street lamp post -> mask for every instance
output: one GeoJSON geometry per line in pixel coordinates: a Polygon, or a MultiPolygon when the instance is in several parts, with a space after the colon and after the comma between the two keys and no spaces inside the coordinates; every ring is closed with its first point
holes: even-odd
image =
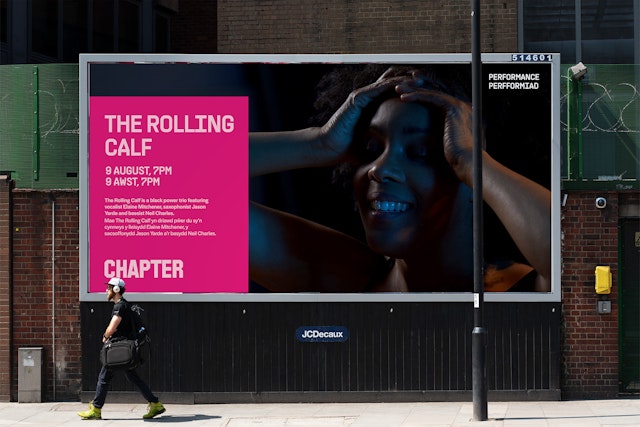
{"type": "Polygon", "coordinates": [[[473,145],[473,245],[474,277],[474,327],[472,333],[472,376],[473,398],[473,419],[478,422],[487,420],[486,354],[487,332],[483,325],[484,285],[483,226],[482,167],[482,79],[480,39],[480,0],[472,0],[472,123],[473,145]]]}

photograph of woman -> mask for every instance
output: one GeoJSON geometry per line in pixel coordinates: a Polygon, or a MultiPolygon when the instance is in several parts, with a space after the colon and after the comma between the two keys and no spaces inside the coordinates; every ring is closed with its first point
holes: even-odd
{"type": "MultiPolygon", "coordinates": [[[[320,111],[318,124],[293,130],[251,131],[249,137],[249,168],[251,177],[312,168],[332,168],[343,181],[352,196],[362,228],[360,237],[314,221],[256,201],[251,201],[249,215],[249,273],[251,281],[268,292],[471,292],[473,288],[472,218],[473,202],[470,68],[469,64],[393,66],[386,64],[337,67],[319,82],[316,104],[320,111]]],[[[486,211],[491,213],[499,227],[485,231],[485,240],[489,241],[484,256],[485,290],[491,292],[549,292],[551,280],[551,192],[545,185],[511,169],[485,149],[483,153],[483,197],[486,211]]],[[[493,136],[519,156],[519,163],[527,163],[530,153],[517,151],[519,142],[545,134],[541,131],[532,136],[511,119],[517,106],[508,102],[483,107],[493,118],[487,121],[484,137],[485,145],[490,148],[493,136]]],[[[325,210],[332,210],[332,200],[320,200],[325,210]]],[[[549,139],[542,137],[536,146],[550,145],[549,139]]],[[[533,121],[537,111],[527,111],[533,121]]],[[[548,121],[548,112],[539,112],[548,121]]]]}

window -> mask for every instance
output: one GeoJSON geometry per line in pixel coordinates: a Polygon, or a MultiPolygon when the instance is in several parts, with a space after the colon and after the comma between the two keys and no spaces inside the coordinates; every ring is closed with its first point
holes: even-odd
{"type": "Polygon", "coordinates": [[[521,0],[522,26],[520,30],[522,35],[522,50],[528,52],[561,52],[562,62],[568,64],[580,61],[593,64],[600,63],[618,64],[623,63],[634,63],[634,24],[634,4],[638,3],[627,0],[547,0],[527,1],[521,0]]]}
{"type": "Polygon", "coordinates": [[[524,26],[522,30],[524,43],[523,52],[539,52],[544,53],[559,52],[563,62],[575,62],[575,0],[542,0],[533,2],[523,2],[523,22],[524,26]]]}
{"type": "Polygon", "coordinates": [[[77,62],[77,55],[81,52],[87,52],[87,0],[31,0],[31,48],[30,56],[32,62],[54,62],[58,61],[71,62],[77,62]]]}
{"type": "Polygon", "coordinates": [[[8,38],[8,34],[7,5],[7,0],[0,0],[0,43],[6,43],[8,38]]]}
{"type": "Polygon", "coordinates": [[[93,7],[93,46],[91,46],[91,51],[98,53],[109,53],[114,51],[114,2],[105,0],[105,1],[94,2],[93,7]]]}
{"type": "Polygon", "coordinates": [[[116,51],[125,53],[138,52],[140,48],[140,9],[139,5],[126,1],[119,2],[118,17],[118,45],[116,51]]]}
{"type": "Polygon", "coordinates": [[[78,61],[78,54],[88,52],[87,11],[87,4],[86,0],[65,0],[63,12],[63,61],[71,63],[78,61]]]}
{"type": "Polygon", "coordinates": [[[8,51],[7,47],[8,33],[7,2],[7,0],[0,0],[0,64],[4,64],[8,62],[8,51]]]}
{"type": "Polygon", "coordinates": [[[633,2],[624,0],[611,0],[607,1],[597,0],[582,0],[581,4],[582,36],[582,61],[586,63],[630,64],[634,63],[633,52],[634,33],[633,8],[633,2]]]}
{"type": "Polygon", "coordinates": [[[166,6],[167,1],[161,0],[0,0],[0,63],[40,63],[59,62],[76,63],[80,53],[137,53],[143,49],[147,51],[168,52],[170,47],[170,21],[172,13],[178,12],[166,6]],[[143,40],[150,42],[143,47],[143,40]]]}
{"type": "Polygon", "coordinates": [[[32,37],[31,52],[37,56],[43,55],[55,60],[58,56],[58,18],[59,2],[48,0],[32,0],[31,4],[32,32],[32,37]]]}
{"type": "Polygon", "coordinates": [[[155,13],[154,36],[154,52],[159,53],[170,53],[170,22],[169,17],[165,15],[160,13],[155,13]]]}

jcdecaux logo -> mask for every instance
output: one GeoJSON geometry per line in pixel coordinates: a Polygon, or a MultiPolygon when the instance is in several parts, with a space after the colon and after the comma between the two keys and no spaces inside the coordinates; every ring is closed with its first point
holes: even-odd
{"type": "Polygon", "coordinates": [[[296,331],[296,339],[301,342],[343,342],[348,340],[349,336],[349,332],[347,328],[342,326],[301,326],[296,331]]]}

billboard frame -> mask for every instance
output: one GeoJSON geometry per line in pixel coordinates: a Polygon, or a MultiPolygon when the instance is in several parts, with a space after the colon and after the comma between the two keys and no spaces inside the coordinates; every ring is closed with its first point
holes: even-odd
{"type": "MultiPolygon", "coordinates": [[[[459,54],[81,54],[79,60],[80,141],[79,156],[80,186],[80,235],[79,301],[104,301],[104,293],[89,292],[89,234],[89,130],[90,68],[92,64],[116,64],[120,63],[135,64],[227,64],[260,63],[270,64],[297,63],[355,64],[362,63],[414,64],[425,63],[471,64],[471,54],[459,54]]],[[[473,302],[473,292],[421,293],[416,292],[404,293],[181,293],[167,292],[157,293],[127,292],[135,301],[232,302],[473,302]]],[[[560,187],[560,53],[544,53],[550,59],[542,62],[551,64],[551,148],[551,269],[551,291],[547,292],[485,293],[485,302],[561,302],[560,187]]],[[[521,62],[535,54],[519,53],[482,54],[482,63],[506,63],[521,62]]]]}

